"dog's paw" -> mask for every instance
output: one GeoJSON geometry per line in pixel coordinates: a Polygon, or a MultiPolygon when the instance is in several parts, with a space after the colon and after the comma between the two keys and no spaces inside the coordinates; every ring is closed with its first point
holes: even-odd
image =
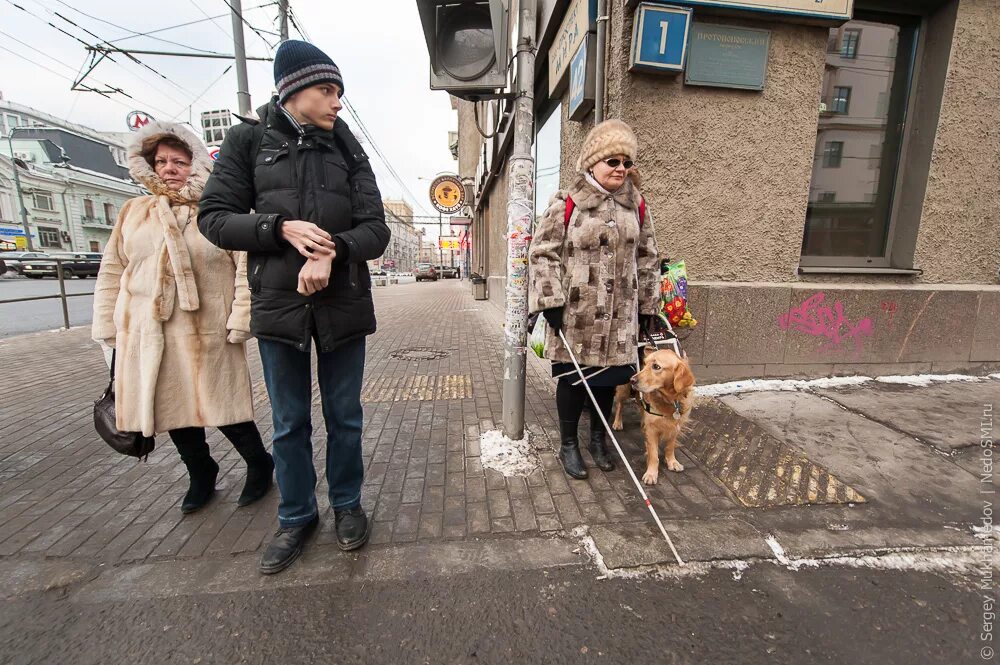
{"type": "Polygon", "coordinates": [[[654,469],[655,470],[649,470],[643,475],[642,479],[644,484],[649,485],[655,485],[658,480],[658,471],[654,469]]]}
{"type": "Polygon", "coordinates": [[[684,466],[679,462],[675,459],[667,460],[666,463],[668,470],[676,472],[680,472],[684,471],[684,466]]]}
{"type": "Polygon", "coordinates": [[[621,431],[624,429],[623,422],[619,419],[614,421],[611,425],[612,430],[617,431],[621,431]]]}

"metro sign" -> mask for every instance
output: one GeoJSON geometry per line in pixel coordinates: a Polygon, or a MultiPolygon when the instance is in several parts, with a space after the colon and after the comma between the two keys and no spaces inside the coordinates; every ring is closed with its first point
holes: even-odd
{"type": "Polygon", "coordinates": [[[150,122],[155,120],[152,116],[144,112],[136,110],[129,113],[127,117],[127,124],[131,132],[132,131],[137,131],[143,128],[150,122]]]}

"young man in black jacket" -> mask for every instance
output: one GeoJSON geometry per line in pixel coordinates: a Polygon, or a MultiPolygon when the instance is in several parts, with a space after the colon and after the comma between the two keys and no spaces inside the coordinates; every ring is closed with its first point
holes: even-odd
{"type": "Polygon", "coordinates": [[[223,249],[248,251],[248,278],[251,294],[251,330],[258,343],[273,414],[273,451],[280,494],[279,529],[261,557],[259,570],[265,574],[280,572],[297,558],[306,539],[319,523],[311,440],[312,379],[310,353],[314,341],[318,351],[318,380],[327,432],[326,471],[338,542],[343,551],[362,547],[369,537],[369,523],[360,503],[363,469],[361,441],[363,414],[360,398],[364,367],[365,338],[377,329],[366,261],[382,256],[390,238],[380,194],[368,158],[342,119],[338,118],[344,86],[340,70],[326,54],[307,42],[285,41],[278,48],[274,62],[277,97],[258,110],[259,122],[249,120],[229,130],[200,202],[199,229],[212,242],[223,249]]]}

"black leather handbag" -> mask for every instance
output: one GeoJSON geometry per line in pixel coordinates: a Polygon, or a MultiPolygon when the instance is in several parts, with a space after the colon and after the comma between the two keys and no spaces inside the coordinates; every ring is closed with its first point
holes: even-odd
{"type": "Polygon", "coordinates": [[[120,432],[116,425],[116,418],[114,384],[116,351],[113,351],[110,372],[110,382],[105,392],[94,404],[94,422],[96,431],[106,443],[118,453],[138,458],[143,458],[153,451],[155,446],[155,437],[147,437],[138,432],[120,432]]]}

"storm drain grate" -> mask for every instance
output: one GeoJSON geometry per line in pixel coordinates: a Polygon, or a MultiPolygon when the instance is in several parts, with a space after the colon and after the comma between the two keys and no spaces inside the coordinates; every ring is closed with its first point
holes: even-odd
{"type": "Polygon", "coordinates": [[[450,355],[449,351],[424,347],[416,347],[412,348],[400,349],[390,353],[388,357],[398,360],[418,361],[425,360],[435,360],[444,358],[450,355]]]}
{"type": "Polygon", "coordinates": [[[716,399],[698,406],[693,415],[692,433],[682,439],[686,451],[700,462],[704,469],[724,484],[745,507],[755,508],[793,505],[859,503],[867,501],[863,496],[807,457],[804,453],[771,435],[750,419],[744,418],[716,399]]]}
{"type": "Polygon", "coordinates": [[[363,402],[390,402],[410,400],[460,399],[473,397],[472,381],[470,375],[413,375],[401,377],[382,377],[366,382],[362,395],[363,402]]]}

